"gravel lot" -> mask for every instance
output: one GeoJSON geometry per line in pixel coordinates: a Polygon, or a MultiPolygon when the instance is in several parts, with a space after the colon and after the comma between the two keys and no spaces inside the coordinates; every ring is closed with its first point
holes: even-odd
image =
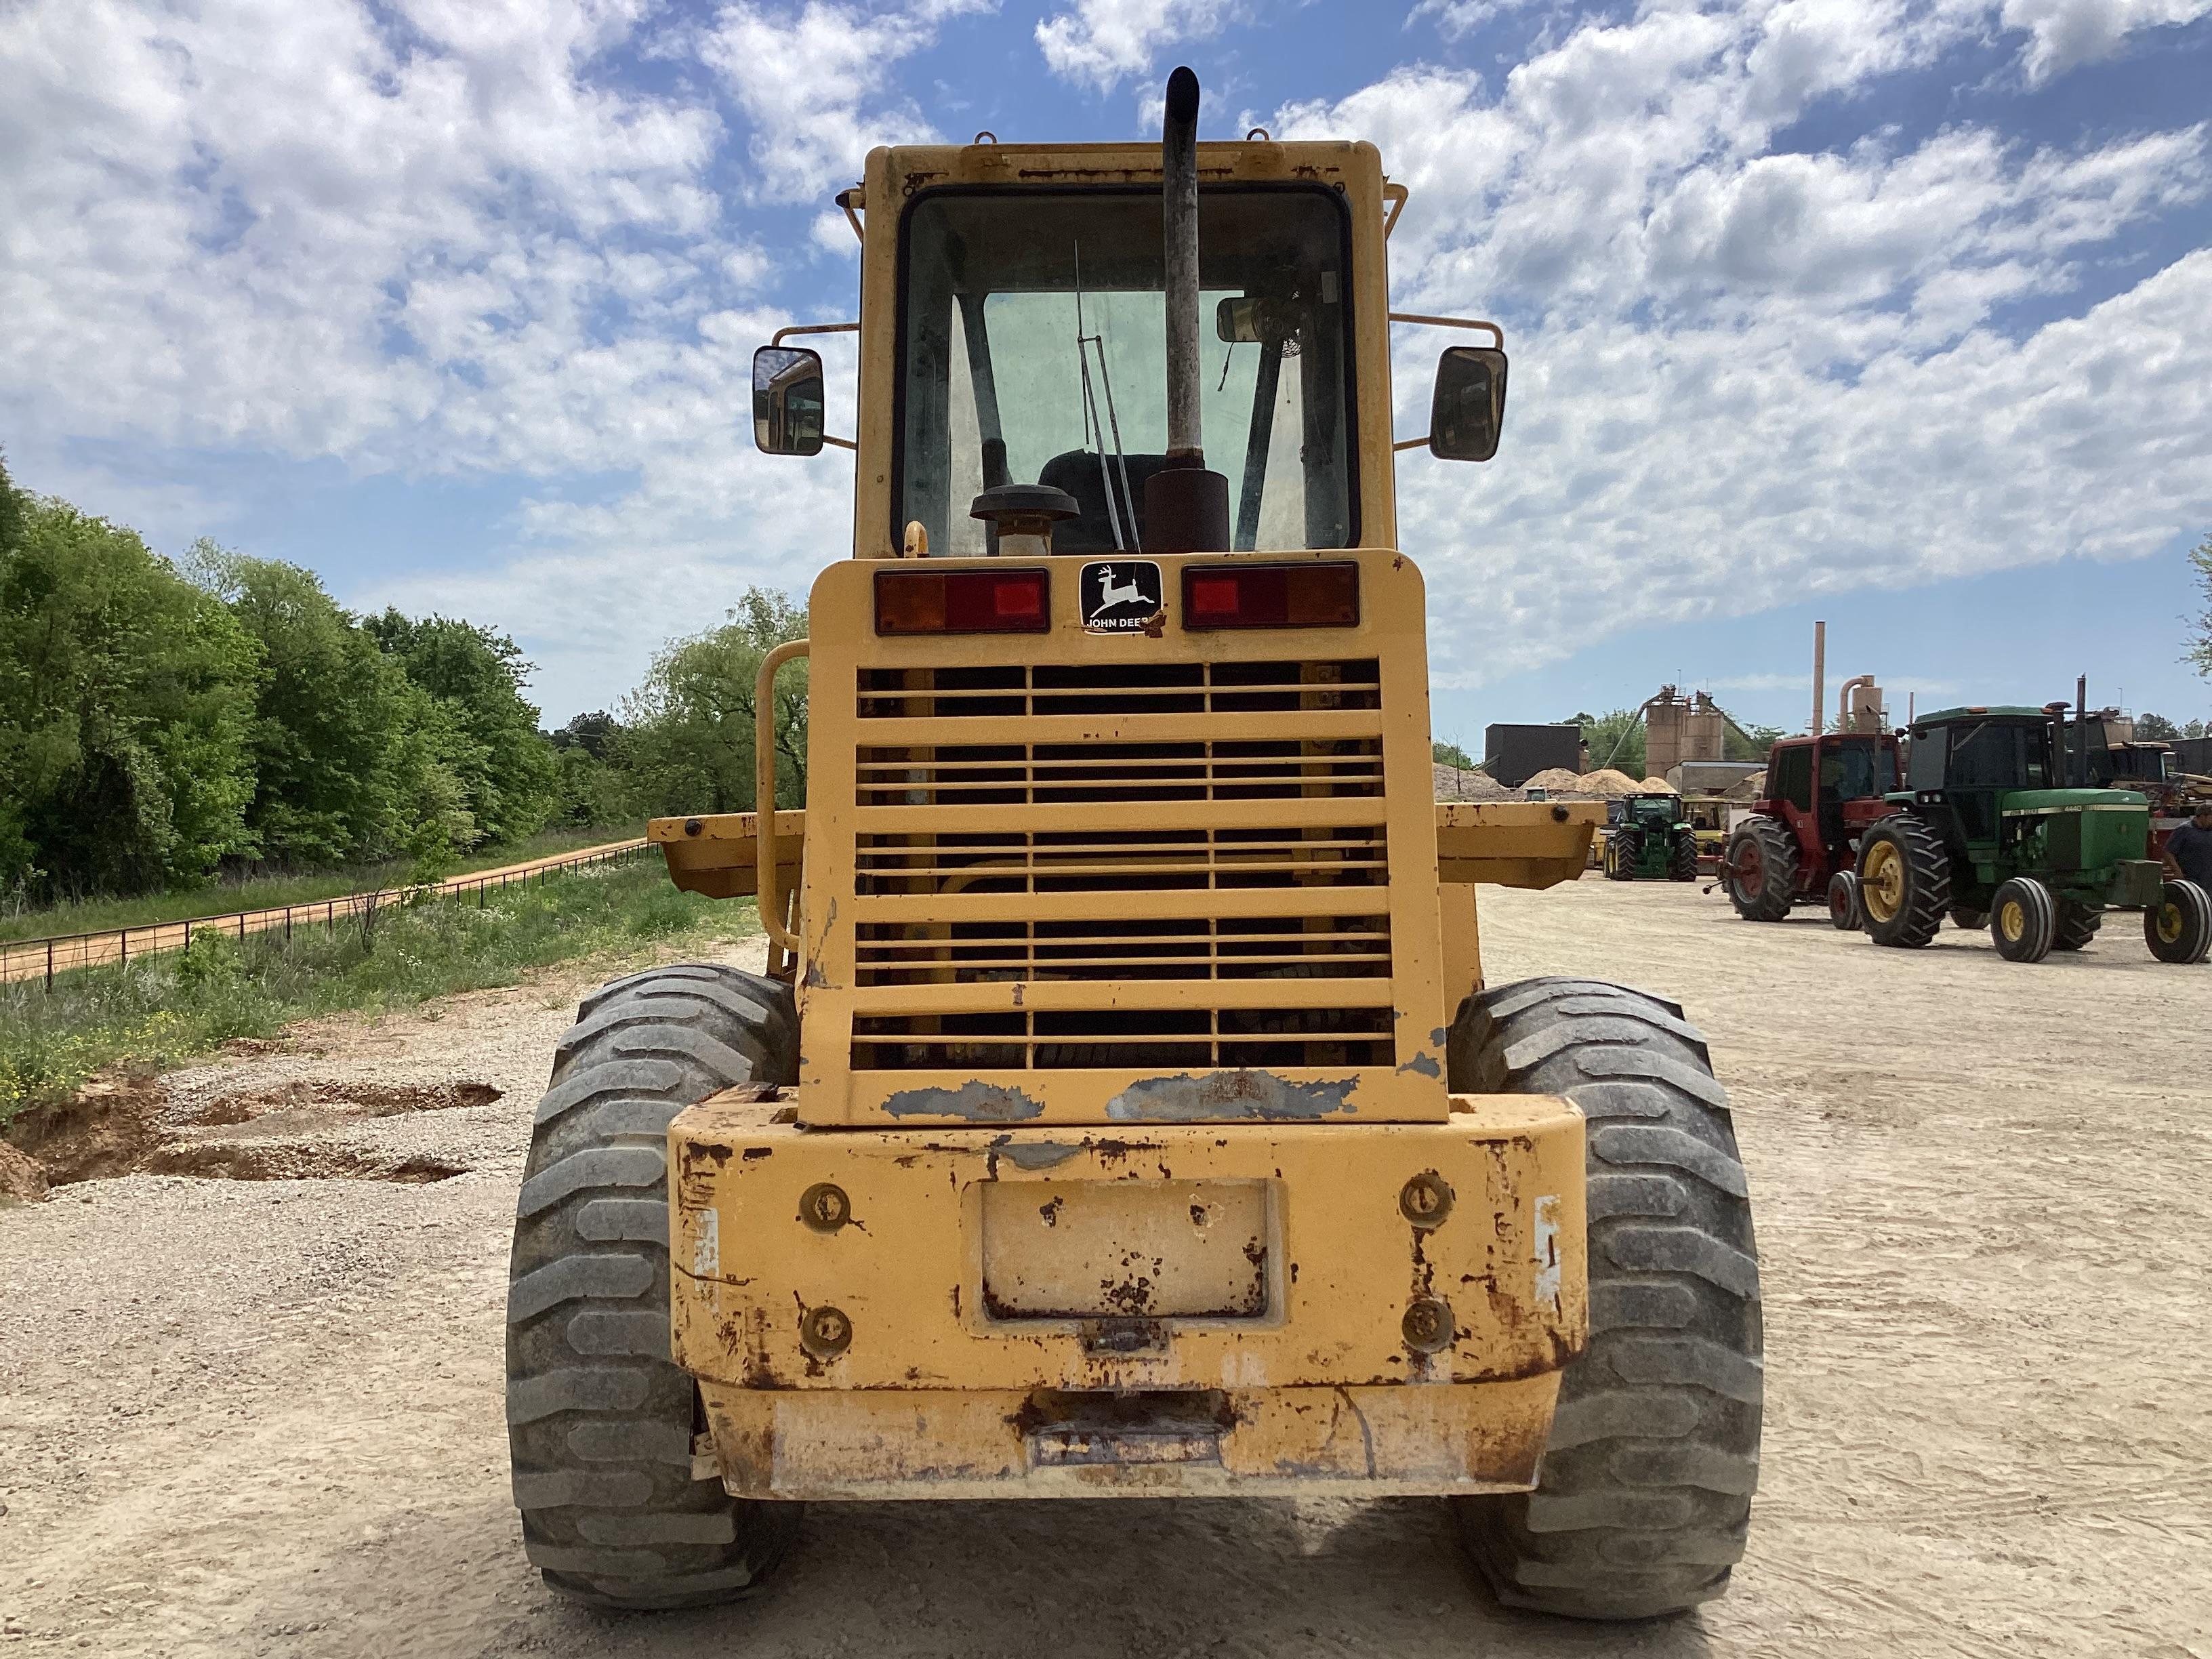
{"type": "Polygon", "coordinates": [[[2002,963],[1983,937],[1946,933],[1923,953],[1885,952],[1815,918],[1754,927],[1697,888],[1589,881],[1546,895],[1483,890],[1490,977],[1585,972],[1674,995],[1710,1035],[1752,1175],[1765,1274],[1770,1382],[1764,1483],[1734,1592],[1691,1617],[1638,1628],[1575,1626],[1499,1611],[1468,1578],[1433,1504],[1319,1501],[817,1506],[786,1572],[757,1601],[712,1613],[624,1619],[558,1602],[526,1565],[505,1484],[501,1313],[512,1201],[550,1048],[586,982],[574,975],[447,1000],[412,1017],[302,1026],[279,1048],[173,1077],[156,1103],[173,1167],[325,1170],[354,1178],[235,1179],[140,1174],[58,1187],[43,1205],[0,1209],[0,1652],[178,1655],[1267,1656],[1366,1654],[2212,1656],[2212,1133],[2203,1106],[2212,970],[2158,965],[2123,917],[2087,952],[2027,969],[2002,963]]]}

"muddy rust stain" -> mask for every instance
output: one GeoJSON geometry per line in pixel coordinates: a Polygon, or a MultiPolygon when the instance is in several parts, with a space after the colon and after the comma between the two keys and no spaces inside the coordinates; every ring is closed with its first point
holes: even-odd
{"type": "Polygon", "coordinates": [[[898,1091],[884,1101],[884,1110],[893,1118],[916,1116],[950,1116],[973,1122],[1005,1122],[1033,1120],[1043,1115],[1043,1103],[1018,1089],[987,1084],[976,1079],[956,1089],[925,1088],[898,1091]]]}

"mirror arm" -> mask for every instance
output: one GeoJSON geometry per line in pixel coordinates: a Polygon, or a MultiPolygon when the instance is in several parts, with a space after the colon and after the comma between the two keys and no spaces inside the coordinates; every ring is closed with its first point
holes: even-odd
{"type": "Polygon", "coordinates": [[[1502,327],[1488,320],[1459,319],[1441,316],[1392,312],[1389,313],[1389,321],[1439,326],[1487,331],[1492,334],[1495,345],[1502,350],[1504,345],[1502,327]]]}
{"type": "Polygon", "coordinates": [[[856,235],[865,246],[866,238],[864,225],[855,209],[865,209],[865,191],[859,185],[840,191],[835,198],[836,204],[843,210],[856,235]]]}
{"type": "Polygon", "coordinates": [[[822,436],[822,441],[824,445],[842,447],[850,451],[857,451],[856,441],[845,439],[824,433],[822,436]]]}
{"type": "Polygon", "coordinates": [[[1421,437],[1412,440],[1393,442],[1392,448],[1394,453],[1425,447],[1432,441],[1432,434],[1425,434],[1421,437]]]}
{"type": "Polygon", "coordinates": [[[771,346],[781,346],[789,336],[857,332],[861,325],[858,321],[846,323],[787,325],[776,331],[770,343],[771,346]]]}
{"type": "Polygon", "coordinates": [[[1384,228],[1386,242],[1390,236],[1410,195],[1409,188],[1401,183],[1386,181],[1382,191],[1382,199],[1390,205],[1384,228]]]}

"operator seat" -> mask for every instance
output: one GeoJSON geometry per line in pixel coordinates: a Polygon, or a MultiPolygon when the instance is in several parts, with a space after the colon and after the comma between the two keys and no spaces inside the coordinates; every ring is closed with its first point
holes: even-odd
{"type": "MultiPolygon", "coordinates": [[[[1055,554],[1089,555],[1138,550],[1125,545],[1117,548],[1098,453],[1080,449],[1058,454],[1043,465],[1037,483],[1067,492],[1078,503],[1079,515],[1055,526],[1052,548],[1055,554]]],[[[1140,548],[1143,541],[1145,495],[1147,481],[1165,467],[1165,455],[1130,453],[1126,456],[1128,484],[1136,513],[1136,540],[1140,548]]],[[[1121,499],[1121,459],[1109,456],[1106,462],[1114,479],[1116,510],[1127,516],[1127,504],[1121,499]]]]}

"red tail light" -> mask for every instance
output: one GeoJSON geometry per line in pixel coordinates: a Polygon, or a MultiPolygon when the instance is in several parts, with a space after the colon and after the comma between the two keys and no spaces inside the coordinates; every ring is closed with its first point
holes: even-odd
{"type": "Polygon", "coordinates": [[[938,634],[1042,633],[1050,629],[1048,574],[1042,568],[1000,570],[879,570],[875,576],[876,629],[880,635],[938,634]]]}
{"type": "Polygon", "coordinates": [[[1354,627],[1359,622],[1358,565],[1351,561],[1287,564],[1186,566],[1183,572],[1183,625],[1187,629],[1354,627]]]}

